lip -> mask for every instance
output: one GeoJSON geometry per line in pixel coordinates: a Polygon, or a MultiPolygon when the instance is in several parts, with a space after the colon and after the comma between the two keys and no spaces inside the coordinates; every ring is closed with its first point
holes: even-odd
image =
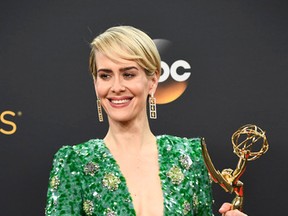
{"type": "Polygon", "coordinates": [[[126,96],[124,97],[114,97],[108,98],[109,102],[112,107],[119,108],[125,107],[129,105],[133,98],[134,97],[130,97],[126,96]]]}

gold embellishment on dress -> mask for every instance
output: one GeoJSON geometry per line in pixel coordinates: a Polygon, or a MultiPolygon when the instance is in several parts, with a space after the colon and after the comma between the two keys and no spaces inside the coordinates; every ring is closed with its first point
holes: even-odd
{"type": "Polygon", "coordinates": [[[187,155],[182,155],[180,158],[180,162],[184,169],[185,168],[187,171],[189,169],[192,164],[192,162],[191,158],[187,155]]]}
{"type": "Polygon", "coordinates": [[[106,212],[105,210],[105,215],[108,216],[116,216],[116,213],[109,208],[107,208],[106,212]]]}
{"type": "Polygon", "coordinates": [[[84,168],[84,172],[86,175],[90,174],[88,175],[94,176],[95,173],[98,172],[99,168],[99,165],[93,162],[90,162],[86,164],[84,168]]]}
{"type": "Polygon", "coordinates": [[[173,184],[178,184],[178,185],[184,180],[184,176],[180,168],[179,167],[174,165],[167,173],[167,175],[171,180],[173,184]]]}
{"type": "Polygon", "coordinates": [[[113,191],[117,190],[119,185],[121,181],[120,181],[119,177],[116,176],[112,173],[106,173],[104,177],[102,182],[104,186],[108,188],[108,190],[113,191]]]}
{"type": "Polygon", "coordinates": [[[193,194],[193,206],[196,207],[199,205],[198,196],[195,194],[193,194]]]}
{"type": "Polygon", "coordinates": [[[85,200],[83,204],[83,209],[86,214],[86,215],[91,216],[93,212],[94,208],[93,202],[89,200],[85,200]]]}
{"type": "Polygon", "coordinates": [[[189,202],[185,200],[183,206],[183,214],[186,215],[191,211],[191,206],[189,202]]]}
{"type": "Polygon", "coordinates": [[[59,185],[60,185],[60,181],[58,177],[59,176],[54,176],[51,178],[50,185],[53,190],[57,190],[59,185]]]}

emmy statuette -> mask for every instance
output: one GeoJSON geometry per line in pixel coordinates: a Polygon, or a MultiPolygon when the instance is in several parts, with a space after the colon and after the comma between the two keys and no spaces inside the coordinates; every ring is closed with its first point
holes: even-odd
{"type": "Polygon", "coordinates": [[[266,136],[264,131],[255,125],[247,124],[238,129],[232,136],[231,139],[233,147],[234,152],[239,158],[237,166],[234,170],[229,168],[221,171],[216,170],[212,162],[207,149],[204,138],[202,141],[202,152],[207,169],[211,178],[214,182],[219,184],[226,192],[232,193],[234,192],[236,196],[232,202],[233,209],[243,210],[243,205],[244,193],[243,188],[244,184],[239,179],[243,174],[245,170],[248,161],[251,161],[256,159],[263,155],[268,149],[269,147],[266,136]]]}

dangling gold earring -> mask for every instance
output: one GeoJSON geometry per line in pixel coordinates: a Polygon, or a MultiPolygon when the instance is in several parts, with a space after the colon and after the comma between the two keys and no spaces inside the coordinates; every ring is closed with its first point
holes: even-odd
{"type": "Polygon", "coordinates": [[[149,108],[150,118],[153,119],[157,119],[157,115],[156,104],[156,98],[155,98],[153,93],[152,93],[149,98],[149,108]]]}
{"type": "Polygon", "coordinates": [[[103,122],[103,116],[101,103],[99,99],[97,97],[97,104],[98,116],[99,122],[103,122]]]}

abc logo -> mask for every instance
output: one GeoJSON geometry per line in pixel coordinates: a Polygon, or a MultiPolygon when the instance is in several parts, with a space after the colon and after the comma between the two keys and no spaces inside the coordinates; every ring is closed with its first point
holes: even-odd
{"type": "MultiPolygon", "coordinates": [[[[188,84],[188,80],[192,73],[189,71],[191,68],[190,64],[184,60],[175,60],[170,66],[165,62],[161,60],[161,68],[162,70],[157,90],[155,96],[157,100],[157,104],[164,104],[169,103],[175,100],[181,96],[187,88],[188,84]]],[[[168,53],[167,50],[171,45],[170,41],[163,39],[153,39],[156,45],[161,56],[168,53]]]]}
{"type": "Polygon", "coordinates": [[[15,116],[16,114],[12,111],[5,111],[1,113],[0,114],[0,134],[11,135],[15,133],[17,129],[17,127],[15,123],[13,121],[9,120],[10,118],[15,116]]]}

